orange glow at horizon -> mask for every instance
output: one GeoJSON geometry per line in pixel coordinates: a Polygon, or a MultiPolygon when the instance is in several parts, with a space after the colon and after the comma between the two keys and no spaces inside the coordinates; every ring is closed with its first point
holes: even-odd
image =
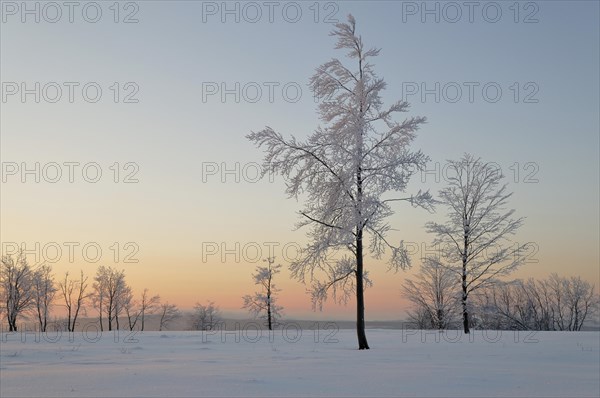
{"type": "MultiPolygon", "coordinates": [[[[161,301],[173,303],[185,311],[191,310],[196,303],[214,302],[224,313],[242,316],[246,313],[242,308],[242,296],[256,292],[258,287],[253,284],[252,274],[259,262],[222,262],[220,257],[210,259],[203,264],[201,257],[183,251],[167,257],[154,252],[144,254],[142,246],[134,258],[139,263],[123,263],[122,252],[119,264],[114,262],[113,253],[110,249],[103,250],[103,258],[107,260],[94,263],[78,261],[60,261],[52,265],[56,280],[61,280],[67,270],[73,278],[78,278],[80,269],[89,277],[90,290],[96,269],[100,265],[106,265],[125,270],[127,280],[137,298],[146,287],[152,295],[161,295],[161,301]]],[[[366,320],[402,320],[410,304],[401,294],[402,281],[416,273],[419,267],[419,258],[413,258],[413,268],[407,271],[387,272],[387,265],[382,261],[368,260],[367,265],[374,286],[366,290],[366,320]]],[[[352,320],[355,316],[354,297],[350,297],[346,305],[334,303],[331,296],[321,311],[313,311],[306,285],[291,279],[286,263],[282,262],[284,267],[275,280],[276,286],[281,289],[278,303],[284,307],[284,317],[300,319],[343,319],[352,320]]],[[[555,271],[564,276],[579,275],[592,283],[598,280],[598,271],[590,267],[582,268],[576,273],[561,264],[566,255],[572,261],[579,264],[592,260],[590,253],[564,253],[558,250],[548,255],[540,250],[537,263],[527,264],[513,274],[510,278],[544,278],[555,271]]],[[[61,301],[57,298],[55,312],[61,313],[61,301]]],[[[26,244],[31,251],[35,244],[26,244]]],[[[107,243],[99,246],[105,248],[111,245],[107,243]]]]}

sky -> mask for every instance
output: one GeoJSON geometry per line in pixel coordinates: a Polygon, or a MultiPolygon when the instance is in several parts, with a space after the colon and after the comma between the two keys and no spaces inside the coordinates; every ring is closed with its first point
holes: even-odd
{"type": "MultiPolygon", "coordinates": [[[[599,253],[599,41],[599,3],[595,1],[479,2],[426,2],[387,1],[259,2],[145,1],[111,2],[1,2],[0,75],[2,86],[0,109],[0,152],[2,167],[0,203],[2,255],[23,244],[33,259],[52,264],[56,275],[82,270],[91,277],[100,264],[123,269],[136,293],[146,288],[185,309],[212,299],[227,314],[243,314],[241,297],[254,291],[251,274],[262,258],[273,255],[285,266],[277,281],[285,315],[291,318],[353,319],[354,308],[328,302],[321,313],[313,313],[305,285],[291,279],[286,267],[306,242],[305,231],[294,228],[302,202],[286,198],[284,182],[278,176],[256,177],[263,154],[244,137],[267,126],[288,136],[307,137],[318,127],[317,102],[307,84],[316,67],[334,57],[345,58],[328,33],[351,12],[366,46],[383,49],[375,62],[376,72],[388,82],[382,98],[386,104],[402,99],[411,103],[410,114],[428,117],[413,145],[431,158],[427,173],[414,175],[407,193],[430,189],[433,194],[443,187],[445,162],[468,152],[499,165],[513,194],[509,205],[527,219],[514,240],[535,243],[528,262],[511,277],[579,276],[600,286],[599,253]]],[[[394,228],[390,238],[412,244],[413,269],[397,273],[386,272],[385,261],[366,260],[375,286],[366,292],[366,320],[401,319],[408,306],[400,291],[403,280],[418,271],[421,256],[432,244],[423,227],[427,221],[444,219],[443,208],[432,214],[400,204],[389,221],[394,228]]]]}

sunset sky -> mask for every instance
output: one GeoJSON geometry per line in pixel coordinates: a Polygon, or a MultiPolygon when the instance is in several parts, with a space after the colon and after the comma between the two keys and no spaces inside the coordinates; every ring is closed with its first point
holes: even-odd
{"type": "MultiPolygon", "coordinates": [[[[0,238],[4,255],[20,243],[52,264],[56,275],[83,270],[91,278],[100,264],[125,269],[128,281],[138,293],[145,288],[187,310],[197,302],[214,301],[226,314],[241,315],[242,296],[254,291],[251,274],[271,247],[284,268],[277,281],[287,318],[353,319],[354,307],[327,303],[322,313],[313,313],[305,285],[289,278],[288,261],[305,242],[305,230],[294,230],[302,203],[286,197],[281,177],[255,179],[263,154],[244,137],[268,125],[279,132],[306,138],[319,124],[316,102],[307,85],[316,67],[334,57],[344,58],[344,52],[334,50],[330,19],[344,21],[351,12],[366,46],[382,48],[375,71],[388,82],[384,97],[386,105],[403,98],[411,103],[410,114],[428,117],[413,146],[431,157],[430,173],[414,175],[407,194],[429,189],[434,195],[443,185],[444,162],[470,152],[500,166],[513,193],[510,204],[526,221],[514,240],[534,243],[537,250],[513,278],[545,277],[554,272],[567,276],[578,275],[599,286],[599,226],[599,3],[593,1],[499,2],[497,10],[484,1],[472,10],[429,1],[432,14],[421,11],[422,2],[362,1],[276,3],[271,10],[262,3],[227,3],[228,14],[220,2],[182,1],[141,1],[122,4],[117,16],[110,2],[99,2],[102,15],[92,24],[96,11],[81,3],[69,20],[69,10],[44,8],[45,2],[28,2],[32,10],[38,4],[41,21],[21,10],[21,2],[3,2],[0,39],[2,95],[0,151],[2,167],[0,238]],[[103,91],[94,103],[98,86],[103,91]]],[[[389,274],[384,261],[366,260],[375,286],[366,292],[366,320],[401,319],[408,305],[399,292],[403,280],[419,269],[421,255],[433,239],[422,228],[427,221],[444,219],[442,207],[434,214],[399,203],[389,222],[396,229],[390,238],[412,243],[413,270],[389,274]]]]}

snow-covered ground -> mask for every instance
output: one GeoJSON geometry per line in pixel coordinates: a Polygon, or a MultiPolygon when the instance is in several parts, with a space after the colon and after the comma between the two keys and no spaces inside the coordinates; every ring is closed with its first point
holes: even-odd
{"type": "Polygon", "coordinates": [[[78,397],[127,396],[376,396],[558,396],[563,397],[600,396],[600,332],[541,332],[532,334],[524,332],[474,332],[470,338],[452,331],[442,335],[435,332],[392,330],[366,330],[372,350],[358,352],[354,330],[303,330],[301,337],[293,326],[287,332],[277,331],[271,339],[265,330],[257,340],[257,330],[204,333],[198,332],[148,332],[129,337],[126,332],[97,335],[94,330],[67,335],[48,334],[36,342],[33,334],[3,334],[0,352],[0,397],[74,396],[78,397]]]}

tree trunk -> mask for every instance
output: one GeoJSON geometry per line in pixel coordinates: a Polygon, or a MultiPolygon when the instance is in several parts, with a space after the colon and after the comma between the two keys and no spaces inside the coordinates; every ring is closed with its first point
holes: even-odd
{"type": "Polygon", "coordinates": [[[43,321],[41,325],[41,332],[44,332],[45,333],[47,329],[47,318],[45,315],[43,318],[43,321]]]}
{"type": "Polygon", "coordinates": [[[100,330],[102,333],[103,329],[103,318],[102,313],[103,309],[102,304],[102,297],[100,297],[99,300],[99,310],[98,308],[99,314],[99,322],[100,330]]]}
{"type": "Polygon", "coordinates": [[[356,288],[357,310],[357,333],[359,348],[358,350],[369,349],[368,343],[366,337],[365,328],[364,305],[363,267],[363,263],[362,230],[359,230],[357,237],[357,246],[356,257],[357,261],[356,278],[356,288]]]}
{"type": "Polygon", "coordinates": [[[108,327],[108,331],[112,331],[112,323],[114,318],[113,313],[113,299],[111,298],[109,298],[109,300],[107,304],[107,315],[108,327]]]}
{"type": "Polygon", "coordinates": [[[162,330],[164,319],[165,312],[163,312],[163,314],[161,316],[159,323],[159,331],[163,331],[162,330]]]}
{"type": "Polygon", "coordinates": [[[45,332],[44,326],[41,313],[41,310],[38,305],[37,311],[38,313],[38,318],[41,332],[45,332]]]}
{"type": "Polygon", "coordinates": [[[8,318],[9,326],[9,332],[15,332],[17,331],[16,318],[17,317],[12,314],[11,314],[6,318],[8,318]]]}
{"type": "Polygon", "coordinates": [[[462,306],[463,310],[463,327],[465,335],[470,333],[469,328],[469,321],[467,307],[466,297],[463,292],[462,306]]]}
{"type": "Polygon", "coordinates": [[[73,332],[75,332],[76,323],[77,317],[78,319],[78,314],[80,310],[81,304],[81,300],[78,300],[77,305],[77,307],[74,313],[71,324],[71,329],[68,331],[73,332]]]}
{"type": "Polygon", "coordinates": [[[467,307],[467,299],[468,297],[466,279],[466,267],[463,263],[462,286],[462,299],[463,323],[463,327],[465,335],[470,333],[469,328],[469,319],[467,307]]]}
{"type": "Polygon", "coordinates": [[[72,331],[71,322],[71,308],[72,307],[68,306],[67,319],[67,328],[70,333],[72,331]]]}
{"type": "MultiPolygon", "coordinates": [[[[357,333],[359,350],[369,349],[365,331],[364,303],[363,256],[363,231],[364,227],[362,217],[362,190],[363,186],[362,175],[362,166],[359,164],[356,171],[357,194],[358,218],[360,223],[357,227],[356,242],[356,288],[357,310],[357,333]]],[[[358,159],[362,159],[362,148],[363,150],[362,136],[363,132],[362,127],[359,131],[360,137],[358,159]]],[[[361,81],[363,76],[362,63],[362,59],[359,55],[359,68],[361,81]]],[[[360,111],[362,115],[363,110],[363,106],[361,102],[360,111]]]]}
{"type": "Polygon", "coordinates": [[[267,310],[268,326],[268,330],[272,331],[272,317],[271,310],[270,291],[267,295],[267,310]]]}
{"type": "Polygon", "coordinates": [[[464,237],[464,243],[462,257],[462,299],[463,321],[463,328],[465,334],[469,334],[469,322],[467,306],[467,300],[468,296],[467,287],[467,265],[469,245],[468,239],[470,232],[470,227],[465,215],[465,220],[463,221],[464,237]]]}

